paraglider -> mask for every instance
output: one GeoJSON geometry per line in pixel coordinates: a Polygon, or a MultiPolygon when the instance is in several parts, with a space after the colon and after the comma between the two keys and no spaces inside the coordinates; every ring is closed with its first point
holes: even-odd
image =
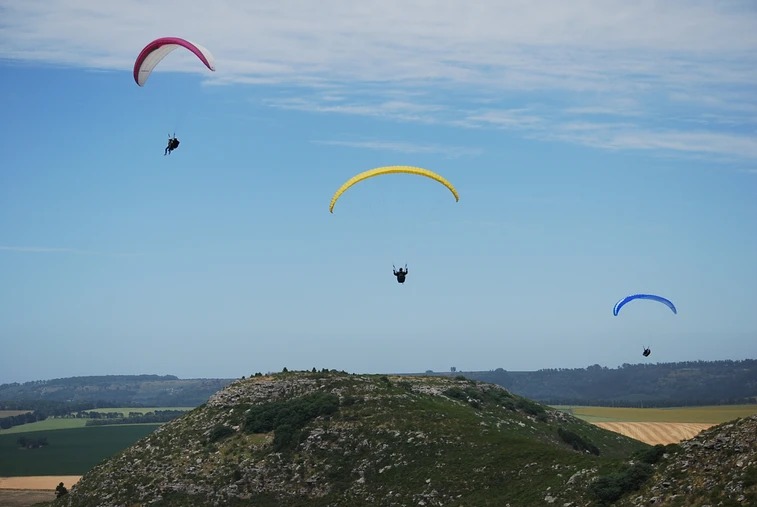
{"type": "Polygon", "coordinates": [[[215,71],[215,61],[213,56],[210,51],[202,46],[178,37],[163,37],[152,41],[144,47],[138,56],[134,64],[133,75],[135,82],[140,86],[144,86],[154,68],[170,53],[174,50],[180,47],[185,48],[195,54],[206,67],[211,71],[215,71]]]}
{"type": "MultiPolygon", "coordinates": [[[[617,317],[622,307],[633,300],[640,299],[649,300],[661,303],[668,307],[674,314],[677,314],[677,310],[674,304],[669,300],[661,296],[650,294],[633,294],[622,299],[616,303],[613,309],[613,315],[617,317]]],[[[644,346],[642,355],[647,358],[651,353],[651,348],[644,346]]]]}
{"type": "Polygon", "coordinates": [[[168,144],[164,152],[164,156],[169,154],[179,146],[180,142],[175,136],[175,133],[173,137],[169,136],[168,144]]]}
{"type": "Polygon", "coordinates": [[[411,174],[428,177],[446,186],[454,196],[456,201],[460,201],[457,191],[451,183],[443,177],[436,173],[426,169],[410,166],[386,166],[369,170],[361,173],[349,179],[334,193],[329,206],[329,211],[333,214],[333,209],[337,201],[344,192],[352,186],[364,180],[375,176],[400,173],[411,174]]]}
{"type": "Polygon", "coordinates": [[[401,284],[405,282],[405,278],[408,273],[407,265],[405,265],[404,271],[401,267],[398,271],[394,265],[393,266],[393,272],[397,279],[397,282],[401,284]]]}
{"type": "MultiPolygon", "coordinates": [[[[166,56],[177,48],[182,47],[193,53],[210,71],[215,71],[215,61],[213,56],[209,50],[198,44],[176,37],[163,37],[154,40],[145,46],[139,54],[134,64],[133,73],[133,77],[135,81],[140,87],[144,86],[153,70],[166,56]]],[[[180,143],[174,133],[173,137],[169,136],[168,143],[164,151],[164,156],[169,154],[178,147],[180,143]]]]}
{"type": "Polygon", "coordinates": [[[677,310],[673,303],[669,300],[663,297],[657,295],[649,294],[633,294],[635,295],[630,295],[622,299],[616,303],[613,309],[613,315],[617,316],[622,307],[631,301],[638,299],[644,299],[659,302],[669,307],[674,314],[677,314],[677,310]]]}

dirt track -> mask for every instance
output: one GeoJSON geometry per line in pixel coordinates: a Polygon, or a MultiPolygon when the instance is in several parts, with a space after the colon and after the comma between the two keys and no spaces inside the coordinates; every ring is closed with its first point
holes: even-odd
{"type": "Polygon", "coordinates": [[[681,423],[659,422],[594,422],[596,426],[636,439],[651,445],[662,444],[678,443],[683,440],[692,438],[702,431],[715,425],[706,423],[681,423]]]}

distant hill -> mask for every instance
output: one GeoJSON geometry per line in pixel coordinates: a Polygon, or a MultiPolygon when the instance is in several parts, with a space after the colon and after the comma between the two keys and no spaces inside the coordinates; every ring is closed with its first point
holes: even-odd
{"type": "Polygon", "coordinates": [[[567,414],[514,395],[501,387],[455,377],[358,375],[334,372],[289,372],[237,380],[185,416],[168,423],[134,445],[89,471],[55,506],[104,507],[124,505],[205,506],[209,505],[274,507],[379,506],[461,506],[590,505],[595,498],[588,486],[601,474],[621,466],[633,452],[646,452],[650,446],[590,425],[567,414]]]}
{"type": "Polygon", "coordinates": [[[463,375],[468,378],[494,383],[505,387],[516,394],[548,404],[598,405],[613,406],[672,406],[757,403],[757,359],[737,361],[709,361],[624,365],[614,369],[593,365],[586,368],[568,369],[545,369],[533,372],[504,370],[440,373],[426,372],[431,375],[463,375]]]}
{"type": "Polygon", "coordinates": [[[107,406],[143,406],[158,407],[197,406],[205,402],[210,396],[230,383],[232,379],[183,379],[170,375],[163,376],[155,375],[110,375],[106,376],[85,376],[0,385],[0,406],[5,402],[16,402],[33,401],[77,403],[105,401],[107,406]]]}
{"type": "MultiPolygon", "coordinates": [[[[466,377],[503,386],[515,394],[547,404],[626,406],[673,406],[757,403],[757,360],[709,361],[623,365],[617,368],[609,368],[598,365],[572,369],[544,369],[536,371],[507,371],[501,368],[489,371],[447,372],[442,373],[427,371],[425,375],[466,377]]],[[[170,375],[110,375],[106,376],[85,376],[0,385],[0,408],[28,408],[3,402],[23,401],[78,402],[105,402],[104,406],[152,406],[156,407],[197,406],[205,402],[212,394],[230,384],[235,379],[183,379],[170,375]]]]}

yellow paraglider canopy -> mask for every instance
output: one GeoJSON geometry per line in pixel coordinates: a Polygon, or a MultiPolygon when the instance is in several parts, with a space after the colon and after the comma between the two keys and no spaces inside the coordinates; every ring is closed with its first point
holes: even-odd
{"type": "Polygon", "coordinates": [[[336,202],[343,193],[352,186],[364,180],[375,176],[387,174],[402,173],[418,175],[427,177],[437,181],[445,186],[451,191],[454,196],[456,201],[459,201],[459,196],[453,185],[443,177],[438,174],[426,169],[410,166],[386,166],[365,171],[351,178],[347,181],[336,191],[331,200],[329,210],[332,214],[336,202]]]}

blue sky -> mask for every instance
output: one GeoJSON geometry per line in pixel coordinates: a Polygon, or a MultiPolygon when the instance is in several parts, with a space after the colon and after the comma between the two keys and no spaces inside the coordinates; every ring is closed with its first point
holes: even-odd
{"type": "Polygon", "coordinates": [[[191,377],[236,377],[262,371],[327,367],[356,372],[395,372],[578,367],[641,362],[642,345],[652,346],[651,362],[755,358],[757,352],[757,76],[757,10],[751,2],[679,1],[403,2],[231,2],[168,2],[50,0],[0,4],[0,374],[0,383],[80,375],[157,373],[191,377]],[[206,45],[216,58],[216,72],[210,72],[187,52],[170,53],[141,89],[131,79],[133,60],[147,41],[171,34],[206,45]],[[332,193],[353,174],[383,165],[415,165],[435,170],[457,186],[459,203],[439,183],[413,176],[383,176],[352,187],[328,214],[332,193]],[[623,296],[638,292],[658,293],[675,301],[679,315],[654,302],[634,302],[613,318],[612,307],[623,296]],[[407,284],[398,285],[391,274],[392,264],[410,266],[407,284]],[[169,157],[162,156],[167,134],[175,132],[182,145],[169,157]]]}

